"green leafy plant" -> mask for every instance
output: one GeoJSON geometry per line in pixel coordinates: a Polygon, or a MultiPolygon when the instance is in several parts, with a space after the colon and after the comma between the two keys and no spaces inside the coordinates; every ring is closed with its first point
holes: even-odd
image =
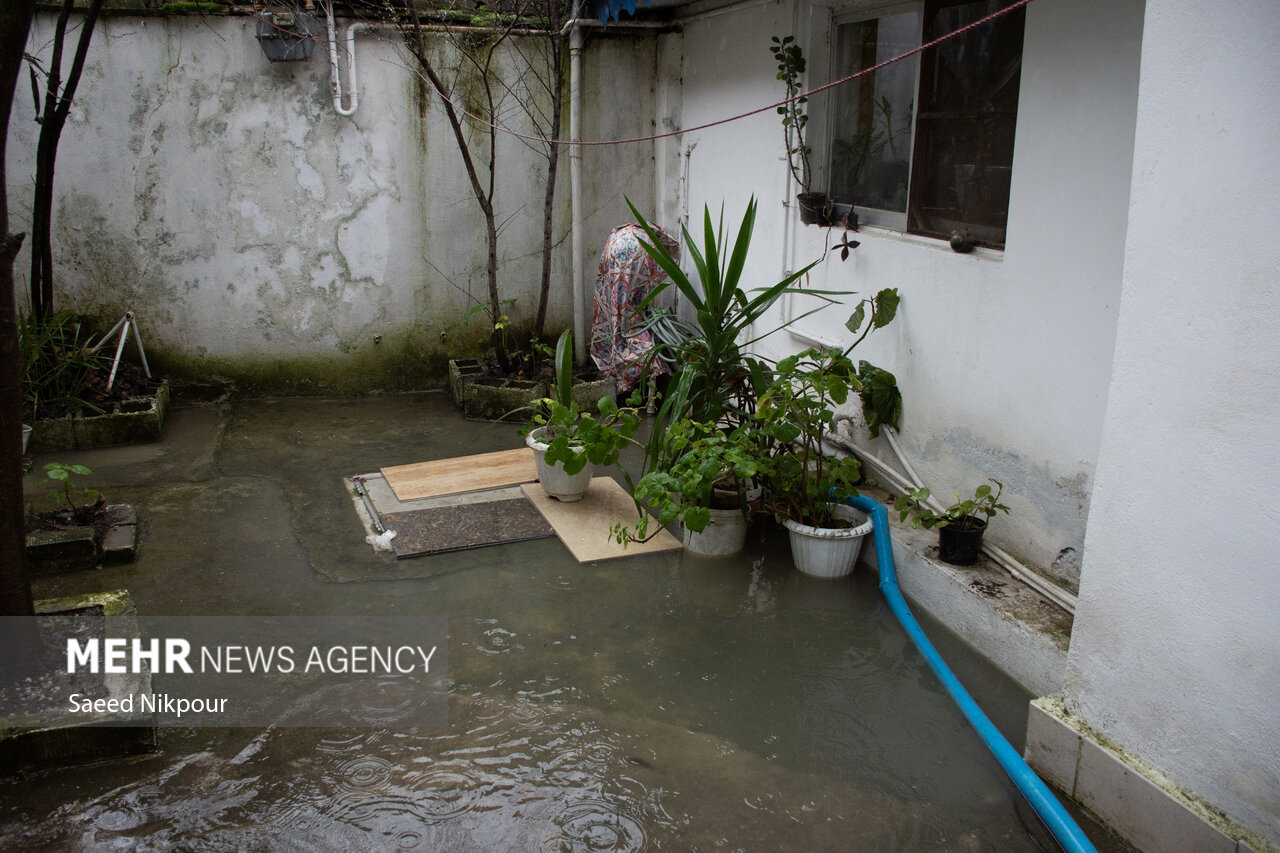
{"type": "Polygon", "coordinates": [[[863,389],[856,370],[846,351],[814,348],[778,361],[776,379],[760,399],[756,416],[776,447],[764,474],[766,508],[776,516],[819,527],[836,526],[831,501],[857,494],[855,486],[860,480],[860,465],[853,456],[841,457],[823,451],[823,437],[835,428],[835,408],[863,389]]]}
{"type": "Polygon", "coordinates": [[[548,446],[545,459],[549,464],[562,463],[565,472],[571,475],[581,472],[588,461],[596,465],[615,465],[622,450],[636,443],[631,439],[639,425],[638,413],[633,408],[620,408],[611,396],[602,397],[597,404],[600,417],[582,411],[573,398],[572,387],[573,340],[571,331],[565,330],[558,338],[555,353],[555,380],[552,390],[554,396],[538,400],[533,407],[533,416],[521,433],[526,436],[535,429],[545,428],[540,437],[548,446]]]}
{"type": "MultiPolygon", "coordinates": [[[[845,325],[857,338],[844,352],[813,350],[774,365],[746,353],[753,343],[837,301],[832,297],[845,294],[804,288],[799,285],[818,260],[774,284],[748,292],[740,286],[756,217],[756,201],[752,198],[730,248],[722,221],[714,224],[709,207],[704,209],[701,249],[686,228],[682,234],[694,272],[688,276],[657,233],[632,204],[630,209],[649,239],[642,247],[670,277],[646,298],[653,300],[665,287],[675,286],[695,315],[698,334],[666,351],[679,368],[662,401],[646,449],[644,472],[671,476],[681,459],[665,433],[682,422],[714,426],[726,443],[754,452],[757,468],[783,467],[773,486],[795,487],[795,499],[773,496],[774,513],[827,518],[830,488],[850,486],[857,480],[856,461],[821,457],[821,440],[834,425],[834,407],[858,393],[873,429],[898,422],[902,400],[893,375],[864,362],[856,369],[847,355],[872,332],[893,321],[900,303],[897,289],[889,288],[858,302],[845,325]],[[787,293],[819,297],[823,304],[780,325],[747,337],[770,308],[787,293]],[[813,469],[814,476],[799,474],[813,469]]],[[[644,498],[672,507],[680,505],[687,482],[650,478],[644,498]]]]}
{"type": "MultiPolygon", "coordinates": [[[[652,468],[666,425],[683,416],[697,422],[716,422],[731,429],[750,420],[756,397],[767,383],[767,366],[747,354],[750,346],[790,324],[784,323],[748,339],[747,334],[775,303],[787,293],[809,294],[824,300],[822,307],[833,302],[831,293],[800,288],[798,284],[821,259],[771,285],[748,293],[741,284],[755,223],[757,203],[752,197],[730,246],[725,232],[722,213],[718,224],[713,222],[710,208],[705,206],[701,249],[686,227],[682,231],[684,244],[694,269],[694,279],[687,274],[654,229],[628,199],[628,205],[648,238],[641,246],[669,277],[647,296],[641,307],[646,307],[666,288],[674,285],[693,312],[698,333],[677,345],[655,348],[653,358],[661,354],[679,367],[657,414],[646,459],[646,471],[652,468]]],[[[790,323],[808,315],[811,311],[794,318],[790,323]]]]}
{"type": "Polygon", "coordinates": [[[72,496],[74,494],[83,495],[93,502],[101,495],[97,490],[82,487],[75,482],[72,475],[86,476],[92,473],[91,469],[82,465],[53,462],[45,465],[46,484],[55,487],[49,491],[50,497],[63,500],[73,513],[79,509],[72,496]]]}
{"type": "Polygon", "coordinates": [[[772,36],[770,50],[778,64],[777,79],[785,83],[788,101],[777,108],[784,130],[784,137],[790,169],[801,194],[809,191],[811,175],[809,158],[810,152],[803,139],[808,118],[806,108],[807,98],[798,97],[803,90],[801,76],[805,72],[807,64],[800,46],[796,44],[794,36],[789,35],[781,37],[772,36]]]}
{"type": "Polygon", "coordinates": [[[989,483],[994,484],[995,488],[985,483],[976,488],[973,499],[961,499],[958,494],[952,494],[956,501],[941,512],[935,512],[926,505],[931,493],[927,488],[918,489],[908,494],[895,498],[894,507],[899,513],[900,520],[905,522],[910,516],[910,524],[914,529],[953,526],[962,529],[983,529],[997,512],[1009,513],[1009,507],[999,502],[1004,487],[999,481],[989,478],[989,483]]]}
{"type": "MultiPolygon", "coordinates": [[[[693,532],[702,532],[710,522],[710,509],[738,509],[746,514],[748,509],[743,486],[756,478],[767,456],[763,451],[762,434],[753,422],[726,432],[713,423],[680,419],[670,425],[662,443],[662,458],[656,469],[643,475],[637,484],[634,493],[637,503],[656,513],[659,529],[678,521],[693,532]]],[[[654,535],[648,532],[650,518],[646,511],[634,526],[616,525],[612,532],[617,542],[642,541],[654,535]]]]}

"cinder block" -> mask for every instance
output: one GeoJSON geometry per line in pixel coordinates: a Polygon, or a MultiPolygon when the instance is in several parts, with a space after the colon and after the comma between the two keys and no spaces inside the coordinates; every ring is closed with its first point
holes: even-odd
{"type": "Polygon", "coordinates": [[[29,570],[32,575],[55,574],[96,568],[98,555],[92,527],[75,527],[63,530],[39,531],[26,536],[26,552],[29,570]]]}

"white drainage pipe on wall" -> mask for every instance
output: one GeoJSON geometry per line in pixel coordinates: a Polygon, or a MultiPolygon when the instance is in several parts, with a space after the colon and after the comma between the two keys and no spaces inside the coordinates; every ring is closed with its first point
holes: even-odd
{"type": "Polygon", "coordinates": [[[337,48],[337,35],[332,3],[326,6],[331,84],[334,109],[340,116],[349,117],[358,110],[358,96],[355,51],[355,36],[358,31],[369,29],[369,25],[361,23],[350,24],[346,29],[347,86],[349,106],[343,107],[344,100],[337,48]]]}
{"type": "MultiPolygon", "coordinates": [[[[847,450],[855,453],[865,462],[873,467],[900,492],[907,493],[924,486],[898,443],[896,433],[892,427],[882,426],[881,430],[885,435],[899,462],[907,473],[909,480],[876,457],[870,450],[854,442],[850,436],[836,434],[828,435],[827,440],[847,450]]],[[[1071,614],[1075,612],[1077,597],[1029,570],[1006,552],[984,541],[983,550],[1012,576],[1071,614]]],[[[934,512],[941,513],[944,508],[933,497],[924,503],[934,512]]]]}

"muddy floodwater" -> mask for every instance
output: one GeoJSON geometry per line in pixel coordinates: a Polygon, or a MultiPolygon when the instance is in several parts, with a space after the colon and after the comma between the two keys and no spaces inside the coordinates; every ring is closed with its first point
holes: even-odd
{"type": "MultiPolygon", "coordinates": [[[[398,561],[370,549],[341,478],[390,466],[520,446],[515,427],[464,421],[441,394],[344,400],[265,400],[175,411],[163,441],[152,446],[42,455],[35,462],[79,462],[94,470],[86,482],[135,507],[144,529],[137,563],[36,581],[37,599],[126,588],[139,616],[293,614],[337,627],[422,616],[448,622],[448,725],[431,728],[161,728],[157,754],[0,782],[0,849],[573,851],[704,850],[1038,850],[1033,817],[941,688],[881,600],[870,570],[836,581],[811,580],[794,571],[784,537],[769,529],[754,534],[742,558],[708,561],[676,552],[579,565],[555,538],[398,561]]],[[[1020,748],[1029,694],[922,616],[934,641],[1006,735],[1020,748]]],[[[43,494],[33,473],[27,494],[43,494]]]]}

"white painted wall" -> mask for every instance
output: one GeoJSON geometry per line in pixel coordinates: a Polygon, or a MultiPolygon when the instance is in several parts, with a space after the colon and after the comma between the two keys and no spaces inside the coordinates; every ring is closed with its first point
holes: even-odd
{"type": "MultiPolygon", "coordinates": [[[[999,518],[989,534],[1001,545],[1069,586],[1076,585],[1111,363],[1125,234],[1141,31],[1141,3],[1073,0],[1032,4],[1028,10],[1007,251],[957,255],[941,242],[867,227],[857,236],[862,245],[846,263],[831,254],[812,276],[814,287],[849,292],[849,305],[885,287],[897,287],[904,301],[894,325],[873,335],[856,353],[897,375],[905,397],[902,439],[921,476],[940,496],[971,490],[989,476],[1004,481],[1012,516],[999,518]]],[[[780,122],[771,111],[731,125],[684,136],[689,155],[691,211],[710,203],[736,222],[750,193],[762,204],[750,261],[753,286],[766,285],[824,253],[840,236],[832,230],[798,226],[783,205],[789,196],[780,122]]],[[[776,101],[785,95],[768,48],[770,35],[824,29],[787,3],[754,3],[685,23],[684,126],[689,127],[776,101]]],[[[850,310],[832,307],[797,324],[805,339],[785,333],[770,338],[762,351],[774,357],[816,341],[846,345],[851,339],[842,326],[850,310]]],[[[820,81],[825,45],[814,35],[809,44],[810,86],[820,81]]],[[[815,97],[810,115],[819,116],[826,106],[815,97]]],[[[811,14],[824,22],[829,11],[818,5],[811,14]]]]}
{"type": "Polygon", "coordinates": [[[1280,14],[1270,0],[1223,4],[1199,0],[1148,0],[1144,33],[1132,194],[1115,359],[1092,503],[1081,589],[1065,684],[1067,708],[1121,746],[1280,848],[1280,576],[1275,569],[1280,543],[1280,247],[1280,166],[1274,150],[1280,127],[1275,94],[1280,88],[1280,14]]]}
{"type": "MultiPolygon", "coordinates": [[[[394,30],[357,37],[360,107],[352,119],[333,112],[325,42],[303,63],[268,63],[253,36],[253,21],[245,17],[108,17],[102,19],[59,151],[54,224],[57,304],[113,320],[130,307],[137,312],[149,347],[218,369],[292,359],[322,387],[329,368],[388,349],[387,362],[413,354],[456,354],[488,336],[483,321],[460,325],[467,307],[486,297],[484,229],[443,111],[410,73],[394,30]]],[[[513,137],[501,137],[499,155],[500,285],[516,320],[534,316],[540,266],[544,162],[513,137]]],[[[654,38],[629,36],[590,42],[585,62],[590,136],[642,136],[653,127],[654,38]],[[634,103],[632,110],[611,109],[620,92],[634,103]]],[[[653,147],[595,149],[585,160],[589,275],[609,229],[626,220],[622,190],[652,207],[653,147]]],[[[10,207],[14,230],[27,230],[37,132],[24,85],[17,98],[9,145],[10,207]]],[[[550,326],[570,323],[568,156],[561,154],[550,326]]],[[[41,13],[34,22],[30,49],[47,55],[54,17],[41,13]]],[[[503,121],[527,132],[518,108],[504,110],[503,121]]],[[[17,264],[20,293],[27,279],[26,254],[17,264]]],[[[395,375],[394,363],[370,383],[395,375]]]]}

